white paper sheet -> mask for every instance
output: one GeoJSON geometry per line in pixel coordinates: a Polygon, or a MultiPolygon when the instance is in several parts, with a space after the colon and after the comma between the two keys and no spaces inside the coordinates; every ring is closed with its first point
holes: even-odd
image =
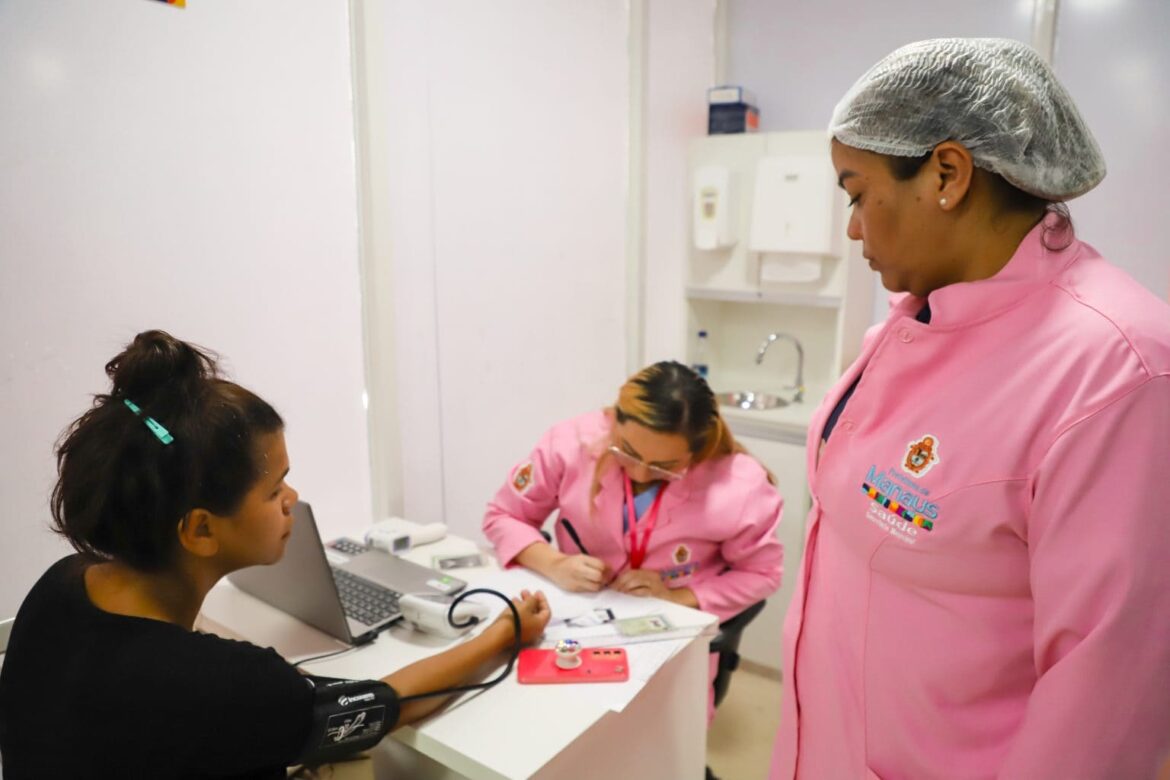
{"type": "MultiPolygon", "coordinates": [[[[566,638],[576,639],[583,647],[612,647],[639,644],[661,643],[681,639],[688,639],[701,633],[701,627],[681,627],[658,633],[635,636],[627,636],[620,633],[612,623],[595,626],[581,627],[560,624],[548,626],[540,643],[539,647],[553,647],[560,640],[566,638]]],[[[638,615],[619,615],[618,618],[639,617],[647,616],[655,613],[648,612],[638,615]]]]}
{"type": "MultiPolygon", "coordinates": [[[[573,617],[585,614],[597,606],[608,606],[596,604],[594,600],[597,594],[577,594],[564,591],[550,581],[529,570],[517,567],[509,569],[468,576],[468,589],[479,588],[490,588],[510,597],[518,597],[522,590],[542,591],[548,600],[553,616],[557,618],[573,617]]],[[[504,603],[499,599],[483,595],[475,595],[468,598],[489,606],[493,618],[505,608],[504,603]]]]}

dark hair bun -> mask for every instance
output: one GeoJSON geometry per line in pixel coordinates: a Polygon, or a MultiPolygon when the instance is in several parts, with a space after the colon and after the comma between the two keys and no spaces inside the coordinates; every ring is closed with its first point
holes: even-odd
{"type": "Polygon", "coordinates": [[[58,478],[50,503],[55,527],[77,550],[92,557],[117,560],[142,571],[157,571],[173,564],[180,549],[176,528],[179,521],[197,507],[222,516],[234,514],[263,472],[261,436],[282,430],[283,420],[265,400],[217,374],[216,355],[155,329],[141,333],[105,366],[113,387],[109,394],[96,394],[93,406],[67,428],[57,449],[58,478]]]}
{"type": "Polygon", "coordinates": [[[106,364],[105,369],[113,383],[112,396],[119,398],[129,398],[143,404],[165,387],[173,395],[193,396],[205,380],[218,375],[216,361],[212,354],[180,340],[161,330],[150,330],[138,334],[130,345],[106,364]]]}

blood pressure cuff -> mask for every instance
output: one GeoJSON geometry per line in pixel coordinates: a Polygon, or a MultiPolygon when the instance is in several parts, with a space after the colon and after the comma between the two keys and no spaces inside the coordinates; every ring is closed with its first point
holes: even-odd
{"type": "Polygon", "coordinates": [[[312,724],[298,763],[315,765],[337,760],[374,746],[390,731],[398,720],[399,710],[398,695],[390,686],[380,681],[354,681],[307,675],[306,680],[314,692],[312,724]]]}

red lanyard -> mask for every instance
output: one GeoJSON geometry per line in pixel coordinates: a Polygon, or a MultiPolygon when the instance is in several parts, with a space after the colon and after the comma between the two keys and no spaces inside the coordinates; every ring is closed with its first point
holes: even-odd
{"type": "Polygon", "coordinates": [[[632,483],[628,475],[623,471],[629,532],[629,558],[630,568],[635,570],[640,568],[645,559],[648,548],[650,537],[655,527],[659,507],[668,484],[662,481],[651,506],[643,516],[641,523],[642,530],[641,543],[639,547],[637,530],[638,521],[633,494],[632,483]]]}

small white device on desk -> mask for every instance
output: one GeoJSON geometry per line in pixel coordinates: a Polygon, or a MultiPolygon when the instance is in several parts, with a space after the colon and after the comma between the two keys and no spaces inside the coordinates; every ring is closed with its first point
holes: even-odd
{"type": "Polygon", "coordinates": [[[485,605],[464,600],[457,605],[452,616],[457,626],[452,625],[448,620],[448,613],[452,599],[448,597],[412,594],[404,594],[399,601],[399,607],[403,619],[418,630],[442,636],[454,638],[462,635],[489,617],[490,609],[485,605]]]}
{"type": "Polygon", "coordinates": [[[397,517],[391,517],[376,523],[366,532],[365,540],[368,545],[396,555],[408,552],[414,547],[438,541],[447,535],[447,525],[438,522],[425,524],[418,523],[397,517]]]}

